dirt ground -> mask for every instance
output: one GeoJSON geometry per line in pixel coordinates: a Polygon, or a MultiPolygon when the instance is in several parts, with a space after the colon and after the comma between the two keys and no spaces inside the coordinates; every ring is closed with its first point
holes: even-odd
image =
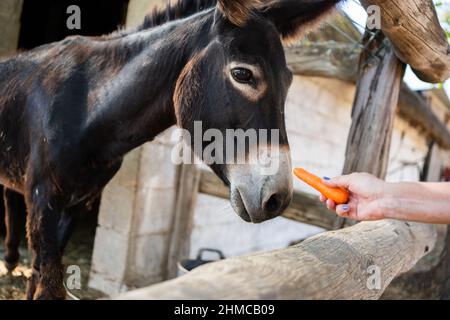
{"type": "MultiPolygon", "coordinates": [[[[66,267],[70,265],[76,265],[80,267],[81,273],[81,282],[82,288],[79,290],[71,290],[71,295],[67,295],[70,300],[72,295],[79,299],[95,299],[105,297],[102,293],[87,287],[90,268],[92,251],[96,224],[96,217],[88,219],[84,219],[82,224],[79,225],[66,250],[64,257],[63,262],[66,267]]],[[[0,300],[18,300],[25,299],[26,282],[31,273],[29,255],[25,245],[20,249],[21,255],[21,259],[20,264],[12,274],[8,274],[2,260],[4,248],[3,243],[3,235],[0,235],[1,239],[0,248],[0,300]]]]}

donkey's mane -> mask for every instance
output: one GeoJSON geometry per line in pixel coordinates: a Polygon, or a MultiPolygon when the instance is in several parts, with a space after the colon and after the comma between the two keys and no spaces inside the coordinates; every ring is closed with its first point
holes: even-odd
{"type": "Polygon", "coordinates": [[[218,4],[221,11],[230,21],[236,25],[242,25],[250,15],[252,10],[260,4],[261,0],[236,0],[230,3],[230,5],[225,5],[226,0],[177,0],[174,4],[169,0],[165,8],[156,8],[146,16],[143,23],[136,29],[139,31],[159,26],[167,22],[187,17],[194,14],[210,8],[214,7],[218,4]]]}
{"type": "Polygon", "coordinates": [[[215,6],[216,6],[218,0],[177,0],[175,4],[173,4],[169,1],[165,8],[155,8],[148,14],[146,16],[143,23],[137,28],[137,31],[141,31],[143,30],[152,28],[174,20],[185,18],[192,15],[215,6]]]}

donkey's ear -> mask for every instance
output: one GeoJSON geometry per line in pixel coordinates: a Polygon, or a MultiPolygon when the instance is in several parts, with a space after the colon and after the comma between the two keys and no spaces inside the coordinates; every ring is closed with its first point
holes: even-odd
{"type": "Polygon", "coordinates": [[[326,14],[330,13],[335,6],[341,0],[269,0],[263,2],[259,7],[259,11],[267,18],[273,21],[284,41],[289,41],[296,40],[312,27],[314,23],[320,21],[326,14]]]}
{"type": "Polygon", "coordinates": [[[240,27],[244,26],[247,21],[251,15],[255,12],[260,5],[262,1],[260,0],[217,0],[217,11],[225,17],[229,21],[233,24],[240,27]]]}

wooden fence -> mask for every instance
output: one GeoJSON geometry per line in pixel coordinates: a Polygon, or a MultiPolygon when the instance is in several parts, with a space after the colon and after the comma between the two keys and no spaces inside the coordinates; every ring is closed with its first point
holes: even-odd
{"type": "Polygon", "coordinates": [[[117,299],[293,299],[378,299],[385,289],[396,276],[411,269],[422,256],[433,249],[436,238],[435,226],[394,221],[382,221],[380,222],[366,222],[337,231],[326,232],[310,238],[299,244],[285,249],[233,258],[205,265],[194,270],[183,277],[146,288],[137,290],[121,295],[117,299]]]}
{"type": "MultiPolygon", "coordinates": [[[[233,258],[200,267],[182,277],[121,295],[118,299],[378,299],[393,279],[408,271],[426,254],[434,248],[437,240],[436,226],[396,221],[381,221],[377,222],[365,222],[343,229],[325,232],[310,238],[297,245],[285,249],[233,258]]],[[[424,100],[402,83],[404,63],[409,63],[415,72],[424,79],[432,82],[441,81],[449,76],[449,61],[448,44],[438,23],[434,9],[430,0],[407,2],[373,0],[361,2],[366,6],[378,4],[385,13],[383,23],[383,32],[372,38],[367,32],[360,52],[339,43],[326,50],[321,46],[302,45],[287,50],[287,56],[291,69],[300,74],[331,76],[357,83],[357,94],[353,107],[353,120],[347,147],[344,173],[352,171],[366,171],[381,177],[385,175],[394,117],[398,105],[400,114],[415,122],[426,131],[431,139],[446,149],[450,149],[450,134],[445,125],[434,116],[424,100]],[[415,33],[402,31],[406,26],[423,37],[416,37],[415,33]],[[442,68],[436,68],[436,64],[430,63],[430,59],[441,62],[442,68]],[[419,6],[425,13],[418,15],[419,6]],[[400,22],[398,15],[404,13],[400,22]],[[415,44],[420,49],[412,50],[415,44]],[[425,36],[432,33],[433,37],[429,38],[425,36]]],[[[285,212],[286,217],[330,230],[348,225],[345,220],[336,222],[335,215],[323,208],[315,197],[301,192],[295,192],[293,204],[285,212]]],[[[194,187],[196,191],[224,198],[228,196],[228,189],[211,173],[198,170],[191,166],[184,166],[183,172],[187,180],[180,182],[180,192],[194,187]]],[[[190,208],[190,213],[181,220],[180,229],[188,233],[193,210],[192,197],[179,196],[177,208],[190,208]]],[[[178,249],[171,258],[174,263],[180,258],[178,249]]],[[[449,272],[444,261],[442,271],[449,272]]]]}

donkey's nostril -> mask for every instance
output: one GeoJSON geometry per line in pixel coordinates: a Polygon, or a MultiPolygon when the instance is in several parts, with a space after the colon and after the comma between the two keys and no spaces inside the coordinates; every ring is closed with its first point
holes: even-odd
{"type": "Polygon", "coordinates": [[[279,211],[283,203],[282,196],[278,194],[274,194],[269,197],[269,198],[264,204],[263,208],[265,212],[273,213],[279,211]]]}

